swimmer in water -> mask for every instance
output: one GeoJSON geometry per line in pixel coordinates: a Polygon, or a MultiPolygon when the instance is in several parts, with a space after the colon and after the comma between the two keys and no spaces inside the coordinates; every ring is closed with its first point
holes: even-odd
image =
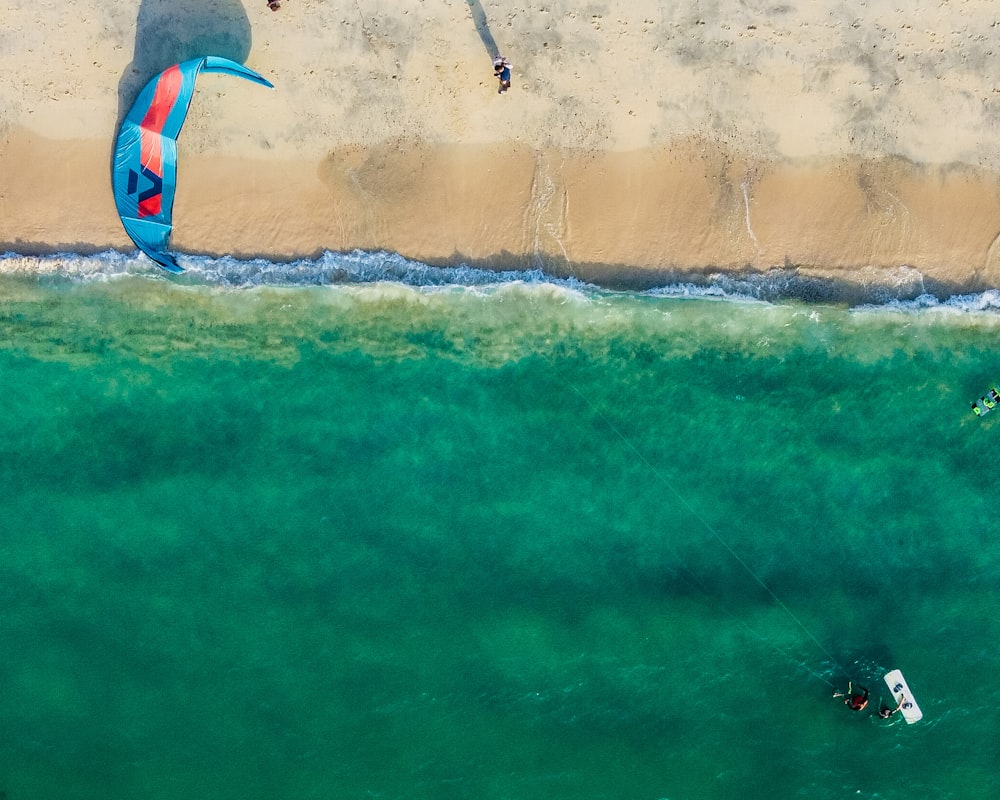
{"type": "Polygon", "coordinates": [[[904,696],[900,693],[899,701],[896,707],[893,708],[883,703],[880,703],[880,708],[877,715],[881,718],[886,719],[890,718],[901,709],[904,701],[904,696]]]}
{"type": "Polygon", "coordinates": [[[833,697],[838,698],[843,697],[846,705],[854,711],[861,711],[867,706],[869,698],[869,693],[866,688],[859,686],[856,692],[852,681],[849,681],[847,693],[834,691],[833,697]]]}

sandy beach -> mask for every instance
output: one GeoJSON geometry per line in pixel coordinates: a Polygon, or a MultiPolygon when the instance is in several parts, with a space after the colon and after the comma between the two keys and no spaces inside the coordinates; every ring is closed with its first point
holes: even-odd
{"type": "Polygon", "coordinates": [[[242,61],[275,83],[273,91],[225,76],[203,75],[181,137],[173,246],[180,253],[295,259],[329,250],[384,249],[432,264],[534,265],[610,285],[640,285],[721,271],[760,272],[776,268],[838,281],[877,283],[924,280],[941,292],[1000,287],[1000,18],[991,2],[954,0],[917,9],[901,0],[774,5],[634,0],[615,2],[456,0],[287,0],[276,13],[260,1],[118,0],[114,3],[1,0],[5,26],[0,36],[0,250],[29,254],[133,249],[118,220],[110,188],[110,157],[117,126],[143,85],[164,67],[209,53],[242,61]],[[514,63],[511,91],[499,95],[490,60],[499,51],[514,63]]]}

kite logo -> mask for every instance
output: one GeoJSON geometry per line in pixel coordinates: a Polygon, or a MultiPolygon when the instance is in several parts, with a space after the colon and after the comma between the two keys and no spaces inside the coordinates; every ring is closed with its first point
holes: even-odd
{"type": "MultiPolygon", "coordinates": [[[[161,211],[162,177],[150,170],[145,166],[140,166],[142,175],[151,181],[151,186],[144,191],[138,194],[138,216],[141,217],[158,215],[161,211]]],[[[127,193],[132,196],[138,191],[139,175],[135,170],[130,168],[128,174],[127,193]]]]}

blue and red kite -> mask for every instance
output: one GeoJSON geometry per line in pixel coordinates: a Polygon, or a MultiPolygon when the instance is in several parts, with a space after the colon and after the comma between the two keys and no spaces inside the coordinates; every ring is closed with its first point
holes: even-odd
{"type": "Polygon", "coordinates": [[[238,76],[272,88],[272,84],[254,71],[229,59],[206,56],[172,66],[153,79],[142,91],[123,122],[116,141],[113,170],[113,189],[116,205],[125,230],[139,249],[166,270],[176,273],[184,271],[166,249],[172,226],[172,213],[177,171],[177,153],[176,140],[186,117],[199,72],[217,72],[238,76]]]}

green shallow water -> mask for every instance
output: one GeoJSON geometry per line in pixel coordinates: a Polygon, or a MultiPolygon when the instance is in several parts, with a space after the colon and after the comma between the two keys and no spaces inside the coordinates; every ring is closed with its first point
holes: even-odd
{"type": "Polygon", "coordinates": [[[977,420],[967,404],[1000,375],[999,318],[971,313],[873,311],[627,296],[588,297],[549,286],[427,292],[396,285],[227,291],[130,278],[62,287],[9,278],[0,283],[0,689],[0,789],[8,800],[99,798],[792,798],[983,798],[997,794],[1000,745],[995,715],[1000,553],[996,540],[999,415],[977,420]],[[902,668],[926,716],[913,727],[852,713],[829,696],[849,675],[879,693],[884,670],[902,668]]]}

